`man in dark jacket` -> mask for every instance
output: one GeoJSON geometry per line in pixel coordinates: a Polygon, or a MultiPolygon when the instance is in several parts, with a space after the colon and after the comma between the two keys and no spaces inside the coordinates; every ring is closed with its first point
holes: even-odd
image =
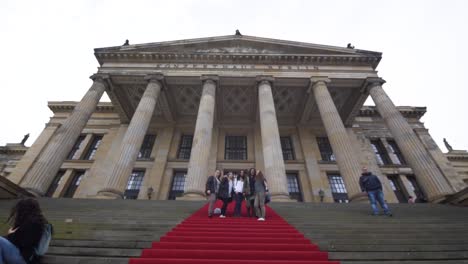
{"type": "Polygon", "coordinates": [[[377,201],[384,211],[387,216],[392,216],[392,214],[386,202],[385,203],[384,195],[382,189],[382,185],[378,177],[367,171],[367,167],[363,167],[362,171],[363,171],[362,175],[360,178],[359,183],[362,191],[367,192],[370,203],[373,211],[373,215],[379,215],[379,209],[377,206],[377,201]]]}

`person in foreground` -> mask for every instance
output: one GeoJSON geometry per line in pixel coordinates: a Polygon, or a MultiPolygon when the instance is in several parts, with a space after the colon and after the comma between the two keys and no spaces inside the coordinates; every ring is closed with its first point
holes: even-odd
{"type": "Polygon", "coordinates": [[[384,199],[384,195],[382,189],[382,185],[378,177],[369,172],[368,171],[367,167],[363,167],[362,170],[363,171],[359,181],[360,186],[362,191],[367,193],[373,211],[373,215],[379,215],[379,209],[377,206],[377,201],[384,211],[387,216],[393,216],[387,204],[384,199]]]}
{"type": "Polygon", "coordinates": [[[36,199],[30,198],[26,198],[18,201],[16,205],[11,210],[8,220],[7,220],[11,227],[5,237],[0,237],[0,264],[38,264],[40,256],[46,253],[50,240],[52,231],[52,227],[48,222],[43,215],[36,199]]]}

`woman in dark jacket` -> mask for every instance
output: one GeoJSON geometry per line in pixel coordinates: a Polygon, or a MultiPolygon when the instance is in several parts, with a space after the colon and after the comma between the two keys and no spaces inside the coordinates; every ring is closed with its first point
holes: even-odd
{"type": "Polygon", "coordinates": [[[228,204],[230,201],[231,194],[231,190],[229,182],[230,182],[228,177],[229,176],[225,175],[221,177],[221,180],[218,192],[218,196],[221,201],[222,199],[223,204],[221,209],[221,213],[220,218],[225,218],[226,216],[226,211],[228,204]]]}
{"type": "Polygon", "coordinates": [[[248,183],[247,185],[249,189],[248,188],[248,193],[245,197],[246,201],[246,205],[248,216],[248,217],[255,216],[256,211],[254,206],[255,194],[255,187],[256,170],[255,168],[251,168],[250,170],[249,168],[247,179],[248,183]]]}
{"type": "Polygon", "coordinates": [[[19,202],[12,208],[8,221],[12,226],[5,237],[0,237],[0,264],[15,264],[38,263],[38,259],[35,255],[35,248],[37,247],[45,229],[48,223],[42,213],[37,200],[31,198],[28,198],[17,201],[19,202]]]}

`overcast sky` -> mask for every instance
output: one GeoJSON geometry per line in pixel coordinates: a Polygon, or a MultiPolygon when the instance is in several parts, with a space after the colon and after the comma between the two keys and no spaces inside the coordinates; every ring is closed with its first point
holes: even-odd
{"type": "MultiPolygon", "coordinates": [[[[236,28],[246,35],[338,46],[344,46],[350,41],[356,48],[383,52],[383,59],[378,67],[379,75],[388,82],[383,86],[396,105],[427,106],[428,111],[422,120],[441,149],[445,152],[442,140],[445,136],[454,149],[468,149],[468,91],[467,79],[468,67],[468,1],[347,1],[270,1],[222,1],[218,0],[206,1],[112,1],[39,1],[1,0],[0,5],[0,48],[1,52],[0,75],[0,146],[21,141],[24,134],[32,133],[26,145],[32,144],[53,114],[47,107],[47,101],[79,101],[92,84],[88,77],[97,71],[98,64],[93,54],[93,48],[121,45],[127,39],[133,44],[234,34],[236,28]]],[[[367,104],[374,104],[369,99],[367,104]]]]}

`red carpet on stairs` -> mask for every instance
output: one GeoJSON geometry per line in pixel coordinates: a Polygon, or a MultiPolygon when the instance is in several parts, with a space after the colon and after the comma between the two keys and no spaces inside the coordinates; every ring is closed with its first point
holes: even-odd
{"type": "MultiPolygon", "coordinates": [[[[212,219],[207,217],[207,204],[165,235],[161,237],[159,242],[153,242],[151,249],[144,249],[140,258],[133,258],[129,260],[129,264],[199,264],[206,263],[229,264],[249,263],[260,264],[340,264],[336,261],[328,261],[328,252],[322,252],[304,236],[270,208],[266,208],[266,221],[257,221],[256,217],[248,218],[244,203],[242,209],[242,217],[232,217],[234,209],[234,201],[228,205],[227,218],[219,218],[219,215],[214,215],[212,219]]],[[[215,207],[220,208],[222,204],[218,201],[215,207]]]]}

